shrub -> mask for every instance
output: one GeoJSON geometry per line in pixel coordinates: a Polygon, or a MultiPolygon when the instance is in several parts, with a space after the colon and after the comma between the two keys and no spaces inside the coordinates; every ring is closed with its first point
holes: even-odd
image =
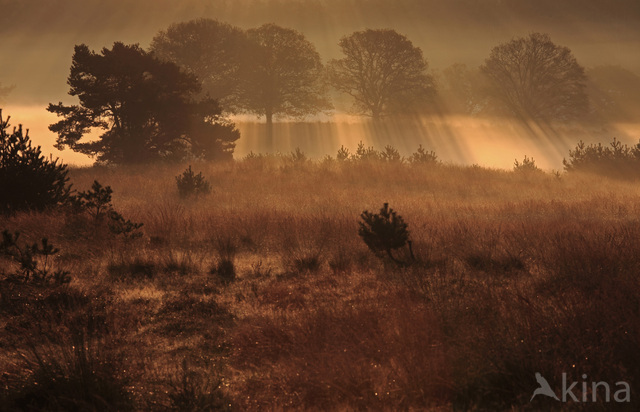
{"type": "Polygon", "coordinates": [[[383,160],[390,162],[402,162],[403,160],[398,150],[391,146],[392,145],[386,145],[384,151],[380,152],[380,158],[383,160]]]}
{"type": "Polygon", "coordinates": [[[364,161],[380,160],[381,156],[380,152],[376,151],[373,147],[365,147],[364,142],[360,141],[356,150],[356,153],[351,157],[355,160],[364,161]]]}
{"type": "Polygon", "coordinates": [[[138,230],[144,225],[141,223],[135,223],[125,218],[115,210],[111,202],[113,191],[110,186],[103,187],[97,180],[92,183],[91,190],[80,192],[77,195],[69,197],[71,202],[78,212],[86,212],[91,216],[96,224],[103,221],[106,215],[108,227],[111,233],[118,235],[122,235],[127,239],[134,239],[143,235],[138,230]]]}
{"type": "Polygon", "coordinates": [[[378,214],[374,214],[365,210],[360,216],[362,220],[359,224],[359,229],[358,233],[365,243],[379,258],[385,255],[394,262],[400,264],[405,263],[395,258],[392,254],[392,250],[400,249],[409,244],[412,259],[413,258],[409,236],[408,226],[400,215],[397,215],[393,209],[389,208],[388,203],[385,203],[378,214]]]}
{"type": "Polygon", "coordinates": [[[348,160],[351,156],[351,154],[349,150],[342,145],[340,149],[339,149],[337,153],[336,158],[339,161],[343,161],[348,160]]]}
{"type": "Polygon", "coordinates": [[[72,198],[73,205],[79,209],[85,211],[97,221],[102,219],[112,209],[111,200],[113,191],[110,186],[103,187],[97,180],[94,180],[91,189],[87,191],[80,192],[72,198]]]}
{"type": "Polygon", "coordinates": [[[636,177],[640,176],[640,143],[632,147],[622,143],[615,138],[608,148],[600,143],[587,145],[580,140],[575,149],[569,151],[569,160],[563,158],[563,163],[564,167],[567,172],[580,171],[592,172],[615,177],[636,177]]]}
{"type": "Polygon", "coordinates": [[[196,175],[189,166],[180,176],[176,176],[176,181],[179,194],[181,198],[186,198],[191,196],[208,195],[211,191],[211,187],[209,182],[203,177],[201,171],[196,175]]]}
{"type": "Polygon", "coordinates": [[[542,170],[537,167],[534,159],[530,158],[525,155],[525,156],[521,164],[516,158],[514,163],[514,167],[513,169],[515,172],[524,173],[540,172],[542,170]]]}
{"type": "Polygon", "coordinates": [[[67,185],[68,179],[68,170],[66,165],[58,163],[58,159],[54,160],[48,159],[42,155],[40,146],[33,147],[28,132],[24,133],[21,125],[8,134],[9,118],[3,121],[0,109],[0,194],[0,214],[11,214],[23,210],[41,210],[65,203],[69,197],[71,187],[67,185]]]}
{"type": "Polygon", "coordinates": [[[120,376],[122,360],[108,349],[102,339],[87,336],[86,330],[72,333],[71,338],[65,337],[64,342],[58,344],[49,341],[39,346],[31,345],[25,353],[21,354],[25,370],[31,373],[21,382],[11,382],[6,391],[0,398],[1,410],[48,411],[121,411],[134,410],[131,397],[127,390],[128,380],[120,376]]]}
{"type": "Polygon", "coordinates": [[[234,263],[237,250],[237,244],[230,238],[219,238],[216,247],[218,254],[218,261],[210,270],[210,274],[216,275],[223,284],[228,284],[232,282],[236,279],[236,272],[234,263]]]}
{"type": "Polygon", "coordinates": [[[222,379],[211,380],[209,374],[201,374],[190,368],[186,359],[183,359],[180,372],[177,380],[172,379],[170,382],[170,390],[168,394],[171,402],[171,409],[179,411],[218,411],[231,410],[229,401],[222,391],[222,379]]]}
{"type": "Polygon", "coordinates": [[[2,234],[2,242],[0,242],[0,255],[4,255],[15,263],[19,265],[19,269],[13,274],[14,278],[21,278],[25,282],[31,281],[41,283],[52,281],[55,284],[59,284],[70,283],[69,272],[60,270],[52,271],[50,264],[49,258],[60,251],[49,243],[47,238],[42,238],[40,247],[37,243],[20,245],[18,241],[20,234],[16,231],[14,235],[6,230],[2,234]],[[38,258],[42,257],[42,265],[38,258]]]}
{"type": "Polygon", "coordinates": [[[298,147],[296,147],[295,151],[292,151],[289,156],[289,161],[290,159],[292,163],[297,164],[301,164],[307,162],[308,158],[304,152],[298,147]]]}
{"type": "Polygon", "coordinates": [[[409,162],[412,164],[434,164],[438,163],[437,156],[433,150],[428,152],[424,149],[421,143],[418,148],[409,158],[409,162]]]}

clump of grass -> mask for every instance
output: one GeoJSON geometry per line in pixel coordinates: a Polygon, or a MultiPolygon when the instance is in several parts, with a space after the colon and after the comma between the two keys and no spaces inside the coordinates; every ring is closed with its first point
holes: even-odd
{"type": "Polygon", "coordinates": [[[315,273],[320,269],[321,265],[321,257],[317,254],[312,254],[304,256],[293,258],[292,263],[294,270],[298,273],[315,273]]]}
{"type": "Polygon", "coordinates": [[[224,393],[222,389],[222,379],[217,376],[218,374],[211,370],[204,373],[197,371],[190,366],[186,358],[184,358],[181,364],[180,370],[176,372],[176,378],[170,378],[168,395],[171,403],[170,408],[177,411],[231,411],[231,402],[224,393]]]}
{"type": "Polygon", "coordinates": [[[108,264],[107,271],[112,277],[118,280],[137,280],[152,279],[158,274],[161,269],[157,263],[152,260],[139,257],[135,257],[131,259],[123,259],[119,261],[113,261],[108,264]]]}
{"type": "Polygon", "coordinates": [[[238,248],[236,242],[230,236],[225,238],[219,238],[216,242],[216,249],[218,256],[218,261],[210,268],[210,274],[216,276],[216,278],[224,284],[229,284],[236,280],[235,258],[237,253],[238,248]]]}
{"type": "Polygon", "coordinates": [[[25,376],[10,385],[0,398],[6,410],[41,410],[58,411],[89,410],[94,411],[133,410],[133,402],[127,390],[128,383],[122,372],[122,360],[99,338],[89,336],[81,331],[74,331],[61,343],[46,342],[41,345],[32,344],[21,355],[25,376]]]}

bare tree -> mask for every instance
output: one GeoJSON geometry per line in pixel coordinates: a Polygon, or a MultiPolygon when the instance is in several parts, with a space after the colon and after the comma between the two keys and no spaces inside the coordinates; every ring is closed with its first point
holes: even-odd
{"type": "Polygon", "coordinates": [[[481,69],[488,77],[492,83],[493,97],[507,109],[519,117],[543,120],[566,120],[579,117],[588,111],[588,97],[585,91],[586,79],[583,67],[579,65],[569,48],[555,45],[547,34],[534,33],[524,38],[517,38],[509,42],[501,44],[493,48],[489,57],[481,69]]]}
{"type": "Polygon", "coordinates": [[[246,51],[242,66],[240,107],[246,111],[266,118],[267,128],[267,138],[271,144],[273,133],[273,116],[287,116],[299,118],[330,108],[323,80],[323,66],[319,55],[314,46],[299,32],[272,24],[266,24],[258,28],[246,31],[251,45],[246,51]]]}
{"type": "Polygon", "coordinates": [[[157,57],[177,64],[198,78],[202,83],[202,92],[219,101],[224,110],[232,111],[237,102],[238,94],[238,79],[240,67],[240,54],[242,49],[246,47],[246,37],[242,29],[211,19],[198,19],[172,25],[165,31],[160,31],[153,39],[149,50],[157,57]]]}
{"type": "Polygon", "coordinates": [[[343,59],[333,60],[329,63],[330,82],[336,89],[349,95],[354,99],[353,112],[370,116],[375,119],[395,113],[417,110],[427,104],[435,93],[434,79],[426,72],[428,67],[420,48],[414,46],[410,40],[393,30],[388,29],[367,30],[354,33],[341,39],[339,44],[344,55],[343,59]]]}

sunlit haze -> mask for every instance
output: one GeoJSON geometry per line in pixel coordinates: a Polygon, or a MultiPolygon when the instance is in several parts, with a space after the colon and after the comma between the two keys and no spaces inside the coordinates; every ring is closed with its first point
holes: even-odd
{"type": "MultiPolygon", "coordinates": [[[[116,40],[148,47],[154,35],[171,24],[196,18],[213,18],[247,29],[271,22],[298,30],[312,42],[325,62],[340,56],[338,41],[349,33],[367,28],[391,28],[403,34],[421,49],[438,84],[442,85],[442,71],[456,62],[473,69],[481,65],[495,45],[534,32],[548,33],[556,43],[570,48],[579,63],[588,70],[600,66],[619,66],[638,76],[640,72],[640,3],[634,0],[609,2],[600,0],[559,2],[553,1],[530,2],[522,0],[450,1],[320,0],[242,1],[112,1],[107,8],[102,1],[54,1],[50,2],[6,0],[2,2],[2,47],[5,62],[0,69],[0,85],[16,87],[4,98],[3,113],[12,116],[12,123],[22,123],[31,130],[31,138],[45,150],[71,164],[90,164],[93,160],[68,150],[59,152],[52,148],[56,136],[46,129],[57,118],[44,110],[48,103],[75,103],[66,84],[74,45],[83,43],[96,50],[111,46],[116,40]]],[[[616,137],[627,144],[636,143],[640,135],[639,126],[630,120],[607,119],[597,122],[529,126],[503,118],[432,112],[412,117],[411,122],[391,122],[383,133],[369,133],[369,119],[348,114],[349,104],[345,97],[334,93],[334,111],[306,119],[276,118],[276,131],[273,148],[262,145],[260,127],[255,123],[265,120],[246,115],[235,117],[241,136],[234,155],[237,159],[251,152],[267,151],[287,153],[299,147],[312,157],[334,156],[341,145],[354,150],[360,140],[379,149],[390,143],[406,156],[420,144],[438,153],[440,159],[446,162],[467,164],[476,163],[493,167],[510,168],[515,158],[532,155],[543,169],[560,169],[562,160],[578,140],[607,142],[616,137]]]]}

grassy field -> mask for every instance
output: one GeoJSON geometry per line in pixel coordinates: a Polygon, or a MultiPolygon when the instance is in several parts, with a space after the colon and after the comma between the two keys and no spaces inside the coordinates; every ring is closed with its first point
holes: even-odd
{"type": "MultiPolygon", "coordinates": [[[[61,286],[0,282],[0,410],[24,409],[79,410],[208,410],[217,408],[243,410],[638,410],[635,390],[640,384],[640,189],[637,183],[579,174],[522,173],[471,166],[402,164],[379,162],[296,161],[285,157],[261,157],[217,165],[193,164],[212,184],[212,194],[185,200],[178,196],[175,179],[188,165],[72,168],[70,175],[75,189],[88,190],[94,179],[113,188],[113,206],[126,218],[143,224],[141,238],[130,239],[110,233],[102,223],[68,212],[26,213],[0,218],[0,228],[21,232],[21,240],[34,242],[46,236],[59,250],[52,265],[70,271],[71,283],[61,286]],[[408,266],[375,257],[358,235],[359,216],[365,209],[376,213],[386,201],[407,222],[416,260],[408,266]],[[566,403],[531,394],[537,389],[536,371],[546,378],[558,397],[562,392],[562,377],[577,384],[566,403]],[[630,402],[614,402],[617,381],[630,384],[630,402]],[[612,389],[609,403],[602,385],[593,394],[590,382],[607,382],[612,389]]],[[[16,268],[8,261],[0,261],[6,274],[16,268]]],[[[408,260],[405,249],[397,255],[408,260]]]]}

